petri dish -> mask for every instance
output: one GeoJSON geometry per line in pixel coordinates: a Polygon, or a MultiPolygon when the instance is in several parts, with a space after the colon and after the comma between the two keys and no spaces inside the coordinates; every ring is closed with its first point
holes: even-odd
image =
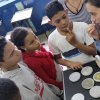
{"type": "Polygon", "coordinates": [[[96,82],[100,82],[100,72],[96,72],[93,76],[93,78],[96,82]]]}
{"type": "Polygon", "coordinates": [[[88,76],[92,74],[93,70],[93,68],[89,66],[85,66],[87,67],[83,67],[81,71],[81,74],[85,76],[88,76]]]}
{"type": "Polygon", "coordinates": [[[92,87],[89,91],[90,96],[94,98],[99,98],[100,96],[100,86],[96,86],[92,87]]]}
{"type": "Polygon", "coordinates": [[[94,85],[94,80],[91,78],[87,78],[83,80],[81,85],[83,85],[81,86],[85,89],[89,89],[93,87],[94,85]]]}
{"type": "Polygon", "coordinates": [[[82,75],[78,72],[74,72],[70,74],[69,79],[71,82],[75,82],[79,80],[81,76],[82,75]]]}
{"type": "Polygon", "coordinates": [[[85,98],[83,94],[81,93],[77,93],[73,95],[71,99],[72,100],[85,100],[85,98]]]}

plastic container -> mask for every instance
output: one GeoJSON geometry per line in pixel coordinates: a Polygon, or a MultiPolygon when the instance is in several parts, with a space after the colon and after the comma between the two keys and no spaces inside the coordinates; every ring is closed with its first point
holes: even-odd
{"type": "Polygon", "coordinates": [[[96,55],[95,58],[96,63],[100,69],[100,56],[98,55],[96,55]]]}

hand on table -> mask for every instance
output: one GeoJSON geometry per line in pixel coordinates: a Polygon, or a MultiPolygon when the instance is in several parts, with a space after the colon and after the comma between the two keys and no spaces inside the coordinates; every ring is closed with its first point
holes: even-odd
{"type": "Polygon", "coordinates": [[[82,69],[82,64],[78,62],[74,62],[70,61],[68,65],[71,69],[75,70],[82,69]]]}

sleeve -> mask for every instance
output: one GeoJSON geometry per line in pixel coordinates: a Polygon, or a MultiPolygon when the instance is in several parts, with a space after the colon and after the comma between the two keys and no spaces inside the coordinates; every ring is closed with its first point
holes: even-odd
{"type": "Polygon", "coordinates": [[[39,77],[47,83],[52,84],[60,88],[61,90],[63,87],[63,83],[53,79],[49,77],[47,73],[43,70],[42,66],[38,63],[36,63],[31,59],[30,61],[26,61],[26,62],[30,69],[34,71],[37,76],[39,77]]]}
{"type": "Polygon", "coordinates": [[[51,37],[48,38],[48,42],[49,50],[55,55],[57,55],[61,53],[59,49],[56,45],[56,41],[53,41],[55,40],[51,37]]]}
{"type": "Polygon", "coordinates": [[[89,36],[88,31],[88,24],[84,23],[83,27],[84,31],[83,29],[84,33],[84,41],[86,44],[87,45],[92,45],[90,44],[94,43],[94,39],[93,38],[89,36]]]}

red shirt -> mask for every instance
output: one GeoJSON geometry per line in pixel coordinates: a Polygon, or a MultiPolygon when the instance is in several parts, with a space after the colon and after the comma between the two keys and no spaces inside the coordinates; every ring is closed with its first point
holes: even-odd
{"type": "Polygon", "coordinates": [[[23,54],[23,59],[26,64],[27,64],[30,69],[34,71],[36,75],[37,75],[43,80],[47,83],[52,84],[60,88],[61,90],[63,86],[62,82],[57,81],[56,78],[56,68],[54,62],[53,55],[49,52],[47,52],[42,46],[40,51],[36,51],[32,53],[26,52],[21,53],[23,54]]]}

